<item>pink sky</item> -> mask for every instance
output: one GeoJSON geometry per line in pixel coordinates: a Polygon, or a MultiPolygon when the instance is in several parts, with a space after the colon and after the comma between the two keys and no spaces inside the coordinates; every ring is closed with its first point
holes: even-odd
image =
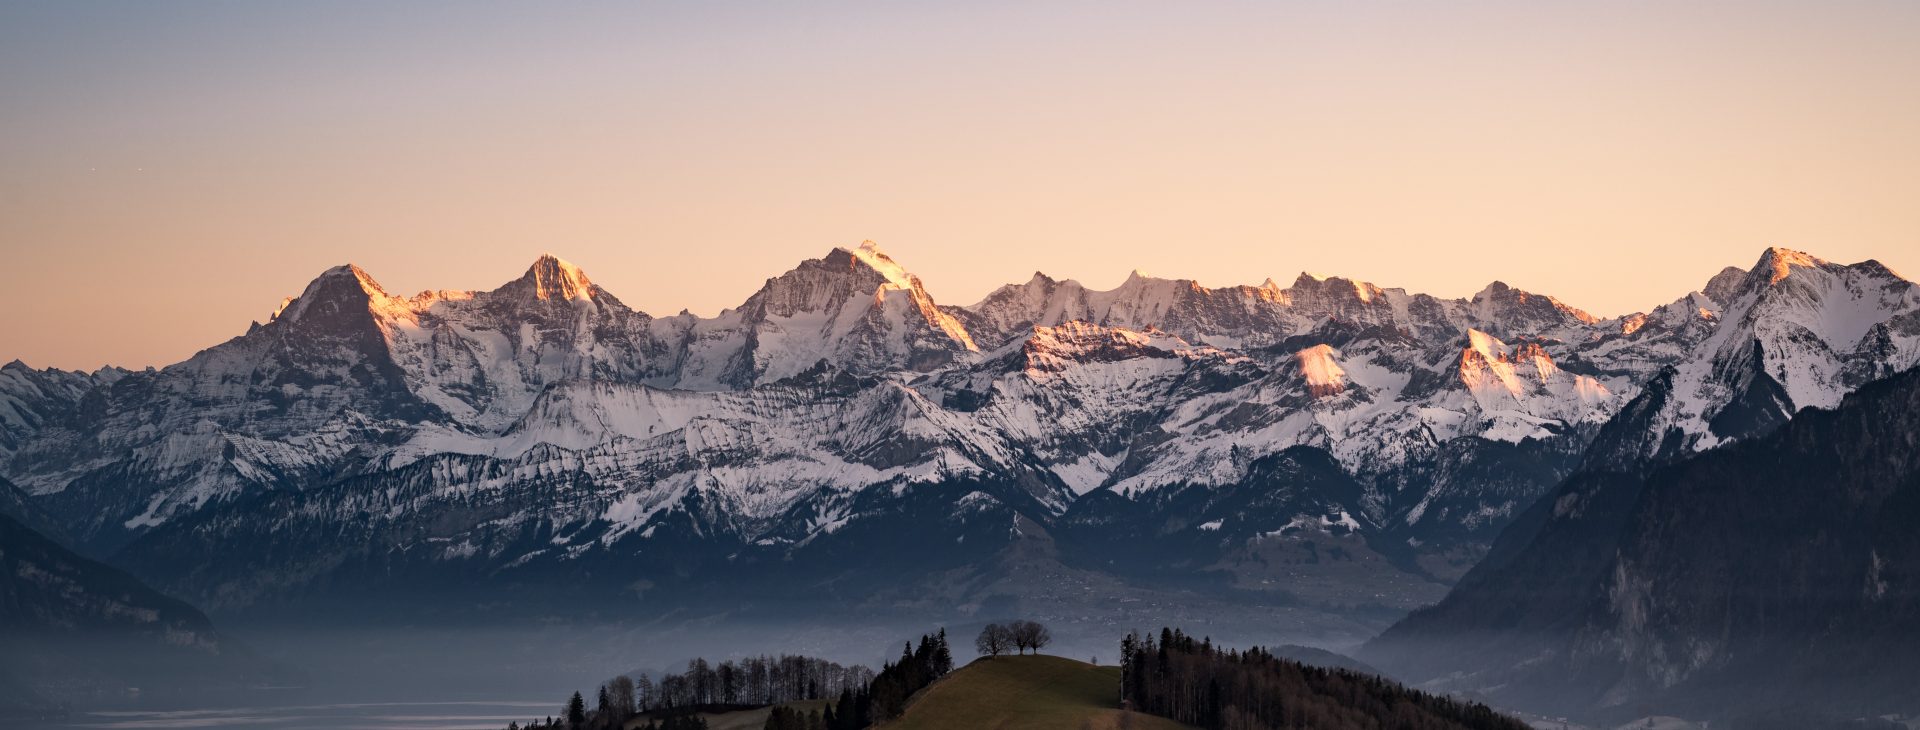
{"type": "Polygon", "coordinates": [[[655,314],[718,312],[802,259],[873,238],[945,304],[965,304],[1037,270],[1106,289],[1134,270],[1217,285],[1289,280],[1305,269],[1446,296],[1467,296],[1497,278],[1606,316],[1645,309],[1681,296],[1725,265],[1749,266],[1765,246],[1787,246],[1846,263],[1872,257],[1912,276],[1920,255],[1920,4],[1904,1],[1809,3],[1160,3],[627,4],[599,7],[448,5],[54,4],[0,8],[0,313],[0,359],[71,368],[165,365],[239,333],[328,266],[354,261],[392,291],[490,288],[517,276],[543,250],[568,258],[630,305],[655,314]]]}

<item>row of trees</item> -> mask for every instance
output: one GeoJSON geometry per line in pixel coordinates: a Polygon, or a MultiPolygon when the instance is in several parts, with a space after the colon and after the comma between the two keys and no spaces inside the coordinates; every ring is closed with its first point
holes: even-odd
{"type": "Polygon", "coordinates": [[[855,689],[864,696],[875,674],[863,665],[846,666],[819,658],[794,655],[767,655],[714,663],[700,657],[689,661],[685,672],[665,674],[656,682],[647,674],[616,677],[600,687],[591,709],[579,691],[570,698],[559,717],[528,723],[526,730],[561,728],[569,730],[616,730],[643,712],[662,712],[666,724],[659,730],[695,730],[693,708],[753,707],[854,694],[855,689]]]}
{"type": "MultiPolygon", "coordinates": [[[[559,717],[530,722],[524,730],[613,730],[624,727],[642,712],[656,715],[646,727],[656,730],[704,730],[707,724],[693,713],[698,709],[719,710],[787,704],[795,701],[837,698],[822,710],[805,713],[777,706],[766,721],[768,730],[857,730],[900,715],[911,695],[954,670],[954,664],[945,629],[905,644],[899,660],[885,663],[878,674],[861,665],[845,666],[822,659],[794,655],[762,656],[714,664],[705,659],[691,659],[685,672],[665,674],[657,683],[646,674],[616,677],[600,687],[591,710],[584,695],[575,691],[559,717]]],[[[509,730],[523,730],[517,723],[509,730]]]]}
{"type": "Polygon", "coordinates": [[[860,730],[876,723],[898,717],[904,710],[908,699],[915,693],[950,673],[955,667],[944,627],[934,634],[923,635],[917,643],[907,642],[898,661],[884,663],[880,672],[863,688],[844,690],[838,700],[821,711],[801,712],[793,708],[775,707],[764,726],[765,730],[860,730]]]}
{"type": "Polygon", "coordinates": [[[1121,697],[1125,707],[1212,730],[1252,730],[1256,728],[1311,728],[1331,730],[1392,728],[1396,730],[1526,730],[1527,725],[1480,705],[1420,692],[1376,676],[1350,671],[1313,667],[1276,657],[1258,646],[1242,652],[1222,648],[1171,629],[1162,629],[1158,639],[1133,633],[1123,639],[1121,697]]]}
{"type": "Polygon", "coordinates": [[[1010,649],[1023,655],[1028,648],[1036,652],[1051,643],[1050,632],[1045,626],[1037,622],[1025,620],[1016,620],[1005,625],[994,623],[986,625],[976,639],[976,649],[983,656],[999,656],[1010,649]]]}
{"type": "Polygon", "coordinates": [[[655,684],[644,672],[636,678],[636,705],[640,710],[667,709],[703,705],[737,705],[760,706],[812,699],[831,698],[848,689],[863,688],[873,680],[873,671],[861,665],[847,666],[819,658],[794,655],[767,655],[713,664],[702,658],[689,661],[686,672],[666,674],[655,684]]]}
{"type": "Polygon", "coordinates": [[[865,690],[856,691],[848,690],[843,693],[837,702],[829,704],[823,709],[803,712],[796,708],[781,706],[773,707],[766,722],[763,726],[764,730],[861,730],[872,724],[870,716],[870,697],[865,690]]]}

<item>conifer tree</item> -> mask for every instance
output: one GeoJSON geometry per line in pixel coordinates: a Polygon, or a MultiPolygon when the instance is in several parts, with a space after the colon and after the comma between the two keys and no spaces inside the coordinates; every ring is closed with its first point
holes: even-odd
{"type": "Polygon", "coordinates": [[[586,720],[586,711],[584,699],[580,692],[575,691],[568,702],[565,711],[565,717],[570,728],[583,728],[586,720]]]}
{"type": "Polygon", "coordinates": [[[945,630],[943,626],[938,632],[935,644],[933,662],[933,672],[936,677],[944,676],[953,670],[953,661],[945,630]]]}

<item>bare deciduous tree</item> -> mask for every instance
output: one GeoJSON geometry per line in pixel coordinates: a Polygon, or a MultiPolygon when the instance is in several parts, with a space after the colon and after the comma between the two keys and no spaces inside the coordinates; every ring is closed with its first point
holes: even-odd
{"type": "Polygon", "coordinates": [[[987,624],[976,639],[976,648],[980,654],[990,656],[997,656],[1005,652],[1008,648],[1012,648],[1012,633],[1008,627],[997,624],[987,624]]]}
{"type": "Polygon", "coordinates": [[[612,723],[616,726],[621,726],[636,713],[637,703],[635,681],[631,678],[622,674],[609,681],[607,688],[612,723]]]}
{"type": "Polygon", "coordinates": [[[1032,649],[1037,653],[1039,649],[1043,648],[1051,642],[1050,632],[1044,625],[1034,621],[1020,620],[1010,623],[1007,627],[1011,635],[1012,642],[1018,651],[1023,652],[1028,649],[1032,649]]]}

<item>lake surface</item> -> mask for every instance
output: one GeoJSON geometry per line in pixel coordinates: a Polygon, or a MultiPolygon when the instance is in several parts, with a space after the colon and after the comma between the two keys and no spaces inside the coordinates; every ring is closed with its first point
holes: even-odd
{"type": "Polygon", "coordinates": [[[49,729],[57,728],[128,729],[153,728],[179,729],[212,728],[231,730],[242,728],[264,728],[279,730],[503,730],[509,722],[543,718],[561,711],[559,701],[495,701],[491,702],[401,702],[326,704],[187,710],[135,710],[80,713],[38,726],[49,729]]]}

